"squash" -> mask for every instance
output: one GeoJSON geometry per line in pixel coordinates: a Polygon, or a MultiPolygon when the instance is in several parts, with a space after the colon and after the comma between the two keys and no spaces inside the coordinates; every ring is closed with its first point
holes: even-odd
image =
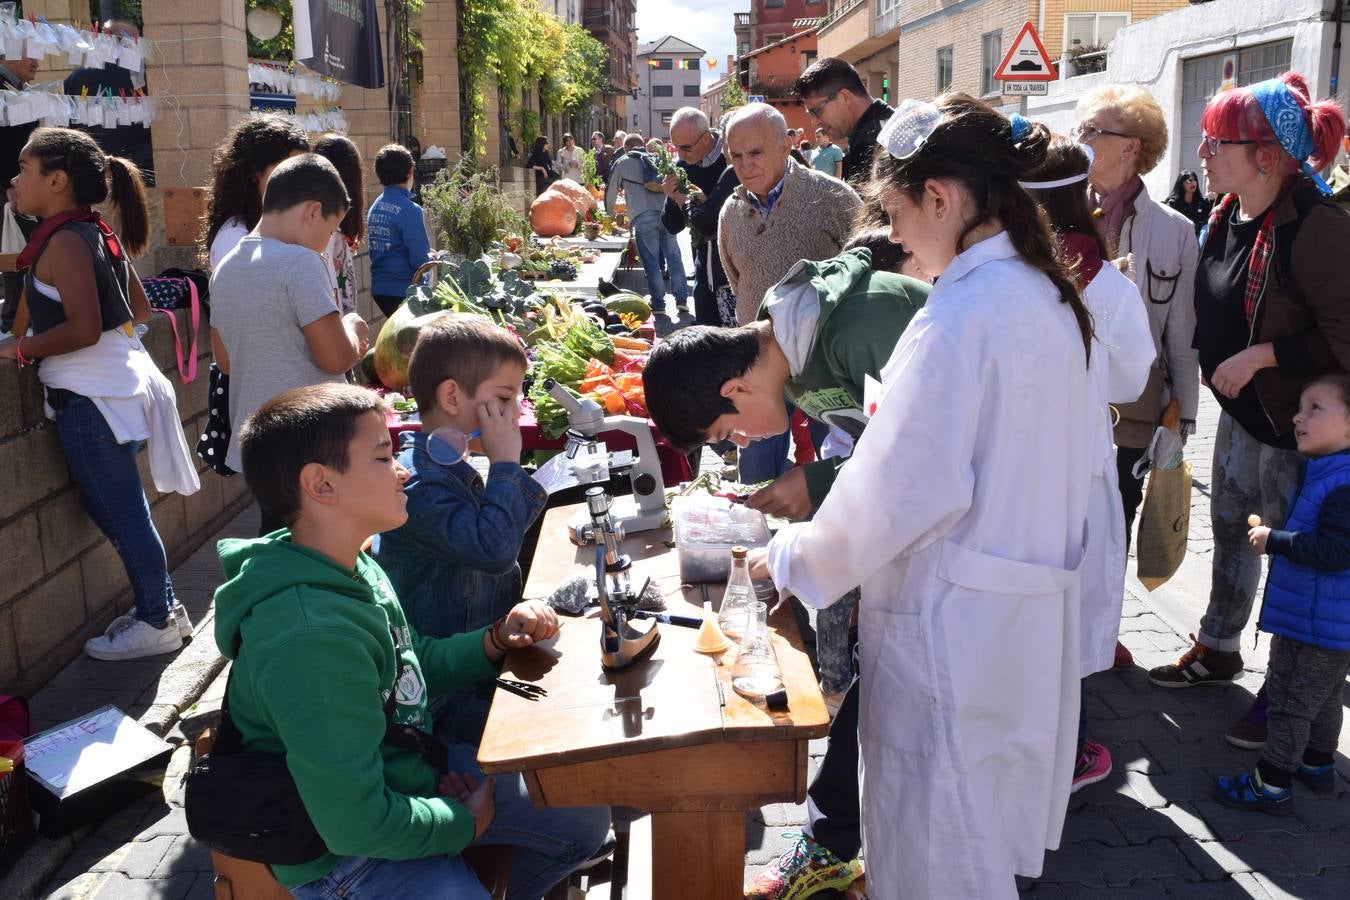
{"type": "Polygon", "coordinates": [[[552,184],[549,189],[565,195],[572,199],[577,208],[578,215],[584,219],[588,213],[596,209],[598,204],[596,200],[586,188],[576,182],[566,179],[560,179],[552,184]]]}
{"type": "Polygon", "coordinates": [[[411,354],[423,327],[446,313],[440,311],[417,316],[409,309],[409,305],[406,301],[385,321],[373,346],[373,360],[375,373],[382,384],[390,390],[401,391],[409,385],[408,368],[411,354]]]}
{"type": "Polygon", "coordinates": [[[530,221],[533,232],[542,238],[572,235],[576,228],[578,219],[578,212],[574,201],[565,194],[557,191],[551,187],[532,201],[530,212],[530,221]]]}

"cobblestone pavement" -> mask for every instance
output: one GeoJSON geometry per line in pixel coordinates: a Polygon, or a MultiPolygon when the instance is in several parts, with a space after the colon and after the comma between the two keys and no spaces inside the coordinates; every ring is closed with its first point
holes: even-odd
{"type": "MultiPolygon", "coordinates": [[[[1148,597],[1134,585],[1125,602],[1121,639],[1136,657],[1133,669],[1098,674],[1089,680],[1090,735],[1111,749],[1115,770],[1106,780],[1073,796],[1060,850],[1048,854],[1041,878],[1020,885],[1028,898],[1228,898],[1350,898],[1350,762],[1343,751],[1337,758],[1340,776],[1335,797],[1318,798],[1296,785],[1294,815],[1281,819],[1229,810],[1212,800],[1212,777],[1252,765],[1257,754],[1232,749],[1222,740],[1223,731],[1245,711],[1261,676],[1264,659],[1250,661],[1248,677],[1235,686],[1171,691],[1151,687],[1145,669],[1171,660],[1188,645],[1181,630],[1195,624],[1165,617],[1156,598],[1148,597]]],[[[42,896],[112,900],[124,898],[212,898],[209,854],[187,835],[182,805],[182,778],[191,757],[184,742],[172,759],[162,796],[135,804],[84,835],[72,854],[40,892],[42,896]]],[[[1202,403],[1198,427],[1187,454],[1194,464],[1194,499],[1186,592],[1201,591],[1212,546],[1208,532],[1209,467],[1217,410],[1212,400],[1202,403]]],[[[806,820],[805,804],[774,804],[747,817],[747,872],[758,871],[789,846],[806,820]]],[[[172,741],[185,742],[219,704],[220,677],[170,734],[172,741]]],[[[827,742],[811,743],[809,767],[815,773],[827,742]]],[[[187,566],[209,574],[211,561],[195,557],[187,566]]],[[[676,325],[672,318],[662,323],[664,332],[676,325]]]]}

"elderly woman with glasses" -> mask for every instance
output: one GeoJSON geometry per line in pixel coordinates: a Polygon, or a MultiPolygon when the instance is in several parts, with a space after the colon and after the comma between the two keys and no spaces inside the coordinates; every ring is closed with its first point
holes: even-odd
{"type": "MultiPolygon", "coordinates": [[[[1156,354],[1145,389],[1137,402],[1117,405],[1121,417],[1114,431],[1119,486],[1128,536],[1142,498],[1142,481],[1132,471],[1144,454],[1165,407],[1175,398],[1179,403],[1183,438],[1194,431],[1199,389],[1196,355],[1191,345],[1195,326],[1193,291],[1197,252],[1194,227],[1188,218],[1150,198],[1141,177],[1155,167],[1167,148],[1168,134],[1163,112],[1151,95],[1138,86],[1112,85],[1091,92],[1078,103],[1076,137],[1095,152],[1089,176],[1089,197],[1101,236],[1111,258],[1134,282],[1146,306],[1156,354]]],[[[1131,657],[1118,643],[1116,665],[1130,665],[1131,657]]]]}
{"type": "MultiPolygon", "coordinates": [[[[1259,515],[1267,526],[1282,528],[1302,470],[1293,423],[1303,385],[1316,375],[1350,368],[1350,306],[1344,255],[1350,244],[1350,214],[1326,196],[1331,191],[1316,171],[1334,159],[1345,127],[1345,116],[1336,101],[1313,102],[1305,78],[1290,72],[1279,78],[1221,93],[1208,103],[1202,118],[1204,137],[1198,150],[1209,185],[1220,195],[1203,237],[1195,289],[1196,320],[1195,339],[1202,374],[1222,408],[1215,443],[1211,489],[1214,550],[1210,600],[1194,646],[1175,663],[1152,670],[1150,680],[1167,688],[1233,681],[1244,671],[1238,641],[1252,609],[1262,561],[1247,545],[1249,515],[1259,515]]],[[[1256,748],[1265,743],[1264,722],[1240,721],[1229,734],[1230,743],[1256,748]]]]}

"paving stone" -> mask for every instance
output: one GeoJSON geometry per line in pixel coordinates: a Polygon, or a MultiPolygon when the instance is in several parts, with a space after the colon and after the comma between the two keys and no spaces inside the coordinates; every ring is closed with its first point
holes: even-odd
{"type": "Polygon", "coordinates": [[[1317,797],[1309,792],[1304,792],[1297,786],[1294,802],[1294,816],[1307,826],[1310,831],[1325,831],[1344,828],[1350,825],[1350,797],[1344,789],[1339,791],[1337,796],[1317,797]]]}
{"type": "Polygon", "coordinates": [[[213,872],[210,849],[186,834],[176,838],[153,873],[155,878],[167,878],[179,873],[188,872],[213,872]]]}
{"type": "Polygon", "coordinates": [[[146,879],[150,878],[175,840],[173,836],[164,835],[142,841],[134,841],[127,845],[127,850],[119,864],[117,871],[134,879],[146,879]]]}
{"type": "MultiPolygon", "coordinates": [[[[1155,900],[1163,895],[1162,888],[1158,881],[1151,878],[1138,879],[1127,886],[1109,888],[1107,894],[1111,900],[1155,900]]],[[[1064,885],[1066,900],[1098,900],[1103,894],[1102,889],[1073,885],[1064,885]]]]}
{"type": "Polygon", "coordinates": [[[1106,849],[1105,845],[1096,845],[1088,843],[1079,843],[1066,846],[1046,854],[1042,873],[1037,882],[1065,885],[1074,884],[1100,888],[1106,887],[1106,881],[1090,857],[1086,848],[1097,846],[1106,849]]]}
{"type": "Polygon", "coordinates": [[[1231,809],[1215,801],[1200,800],[1194,804],[1199,814],[1218,838],[1224,841],[1238,840],[1249,834],[1261,832],[1282,832],[1298,835],[1307,834],[1307,828],[1294,816],[1279,817],[1251,811],[1231,809]]]}
{"type": "Polygon", "coordinates": [[[1132,771],[1151,775],[1162,774],[1166,770],[1151,757],[1141,743],[1137,741],[1127,741],[1121,743],[1108,746],[1112,756],[1114,768],[1121,771],[1132,771]]]}
{"type": "Polygon", "coordinates": [[[51,885],[64,885],[79,878],[82,874],[107,872],[118,868],[125,854],[126,846],[121,843],[106,840],[93,836],[80,843],[51,881],[51,885]]]}
{"type": "Polygon", "coordinates": [[[1147,844],[1122,847],[1108,847],[1097,844],[1084,844],[1087,854],[1101,873],[1106,883],[1113,888],[1128,886],[1137,879],[1155,877],[1174,877],[1184,880],[1199,880],[1198,873],[1176,846],[1170,840],[1158,839],[1147,844]]]}
{"type": "Polygon", "coordinates": [[[1317,875],[1329,866],[1339,865],[1347,860],[1347,853],[1350,849],[1350,826],[1325,833],[1299,835],[1275,832],[1264,835],[1271,845],[1278,848],[1284,856],[1291,861],[1294,873],[1305,875],[1317,875]]]}
{"type": "Polygon", "coordinates": [[[1091,723],[1090,732],[1092,739],[1106,745],[1114,755],[1116,747],[1133,743],[1144,749],[1138,742],[1144,736],[1167,737],[1158,721],[1148,716],[1110,720],[1091,723]]]}
{"type": "Polygon", "coordinates": [[[134,803],[120,810],[108,818],[97,828],[97,835],[100,839],[117,843],[126,843],[141,831],[141,825],[151,814],[151,809],[161,809],[163,804],[156,799],[146,799],[134,803]]]}
{"type": "Polygon", "coordinates": [[[765,865],[772,861],[795,844],[799,830],[767,827],[751,818],[747,824],[746,845],[747,851],[746,860],[748,864],[765,865]]]}
{"type": "Polygon", "coordinates": [[[88,900],[183,900],[198,879],[198,873],[185,873],[166,879],[130,878],[121,873],[112,873],[97,891],[88,900]]]}
{"type": "Polygon", "coordinates": [[[1063,886],[1053,883],[1038,881],[1028,883],[1024,885],[1019,884],[1019,896],[1031,900],[1066,900],[1067,895],[1063,886]]]}
{"type": "Polygon", "coordinates": [[[1188,838],[1204,840],[1218,840],[1190,803],[1175,802],[1166,806],[1155,808],[1112,808],[1109,815],[1129,844],[1145,844],[1156,838],[1188,838]]]}
{"type": "Polygon", "coordinates": [[[1241,751],[1232,747],[1223,740],[1204,740],[1191,743],[1180,743],[1168,737],[1154,737],[1146,735],[1140,739],[1148,753],[1169,773],[1176,773],[1188,768],[1209,767],[1228,772],[1238,771],[1250,768],[1254,761],[1250,751],[1241,751]]]}
{"type": "Polygon", "coordinates": [[[1094,674],[1088,677],[1085,682],[1089,697],[1112,693],[1132,693],[1136,692],[1135,688],[1128,682],[1123,671],[1114,669],[1094,674]]]}
{"type": "Polygon", "coordinates": [[[1186,837],[1174,839],[1176,845],[1207,882],[1219,880],[1238,873],[1258,871],[1275,875],[1299,875],[1300,871],[1293,861],[1281,851],[1268,834],[1256,833],[1237,841],[1197,841],[1186,837]]]}
{"type": "Polygon", "coordinates": [[[214,874],[210,872],[199,873],[183,900],[216,900],[217,896],[214,881],[214,874]]]}
{"type": "Polygon", "coordinates": [[[1141,632],[1156,632],[1175,636],[1175,630],[1157,614],[1145,609],[1140,613],[1131,617],[1126,621],[1122,618],[1121,629],[1121,634],[1141,632]]]}
{"type": "Polygon", "coordinates": [[[768,805],[759,809],[755,814],[769,829],[780,828],[795,828],[800,829],[808,820],[806,804],[790,804],[781,803],[768,805]]]}
{"type": "MultiPolygon", "coordinates": [[[[1159,879],[1158,882],[1161,892],[1158,896],[1174,897],[1183,900],[1249,900],[1254,897],[1260,900],[1268,900],[1269,896],[1249,874],[1241,874],[1221,880],[1200,882],[1187,882],[1169,878],[1159,879]]],[[[1111,900],[1116,900],[1113,893],[1111,900]]]]}
{"type": "Polygon", "coordinates": [[[1103,695],[1102,699],[1121,718],[1141,717],[1163,713],[1182,718],[1190,716],[1192,712],[1168,691],[1149,694],[1113,694],[1103,695]]]}
{"type": "Polygon", "coordinates": [[[143,841],[162,836],[176,837],[188,834],[185,810],[164,804],[150,813],[141,823],[141,831],[132,839],[136,841],[143,841]]]}
{"type": "Polygon", "coordinates": [[[61,882],[53,882],[53,886],[49,886],[41,895],[45,900],[86,900],[96,892],[103,881],[109,877],[105,872],[90,872],[61,882]]]}
{"type": "Polygon", "coordinates": [[[1350,895],[1350,865],[1327,869],[1321,876],[1269,876],[1262,873],[1255,873],[1254,877],[1259,885],[1275,900],[1342,900],[1350,895]]]}
{"type": "Polygon", "coordinates": [[[1124,846],[1129,843],[1104,807],[1089,806],[1068,816],[1064,826],[1062,842],[1067,843],[1076,843],[1084,841],[1096,841],[1108,846],[1124,846]]]}

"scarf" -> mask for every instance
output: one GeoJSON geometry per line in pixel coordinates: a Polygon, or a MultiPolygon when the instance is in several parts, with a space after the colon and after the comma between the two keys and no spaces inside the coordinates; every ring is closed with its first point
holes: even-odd
{"type": "Polygon", "coordinates": [[[1292,158],[1300,163],[1300,169],[1316,185],[1323,195],[1331,194],[1331,189],[1307,160],[1313,155],[1315,148],[1313,137],[1307,123],[1307,113],[1304,104],[1291,88],[1279,79],[1271,79],[1250,86],[1249,90],[1257,101],[1279,144],[1292,158]]]}
{"type": "Polygon", "coordinates": [[[87,208],[66,211],[44,219],[30,237],[16,263],[16,269],[21,270],[29,269],[39,256],[54,233],[71,222],[87,222],[95,224],[100,232],[111,256],[115,259],[123,259],[120,242],[115,233],[98,212],[87,208]]]}
{"type": "MultiPolygon", "coordinates": [[[[1252,328],[1257,305],[1264,288],[1268,272],[1270,258],[1274,250],[1273,225],[1275,211],[1280,204],[1278,199],[1264,215],[1248,262],[1248,274],[1244,297],[1244,310],[1248,327],[1252,328]]],[[[1203,233],[1202,252],[1216,224],[1230,215],[1238,201],[1237,194],[1227,194],[1216,203],[1203,233]]]]}
{"type": "Polygon", "coordinates": [[[1136,174],[1118,188],[1103,196],[1093,192],[1092,196],[1097,208],[1096,212],[1101,219],[1099,229],[1111,256],[1117,256],[1120,234],[1125,220],[1133,210],[1133,201],[1144,188],[1143,180],[1136,174]]]}

